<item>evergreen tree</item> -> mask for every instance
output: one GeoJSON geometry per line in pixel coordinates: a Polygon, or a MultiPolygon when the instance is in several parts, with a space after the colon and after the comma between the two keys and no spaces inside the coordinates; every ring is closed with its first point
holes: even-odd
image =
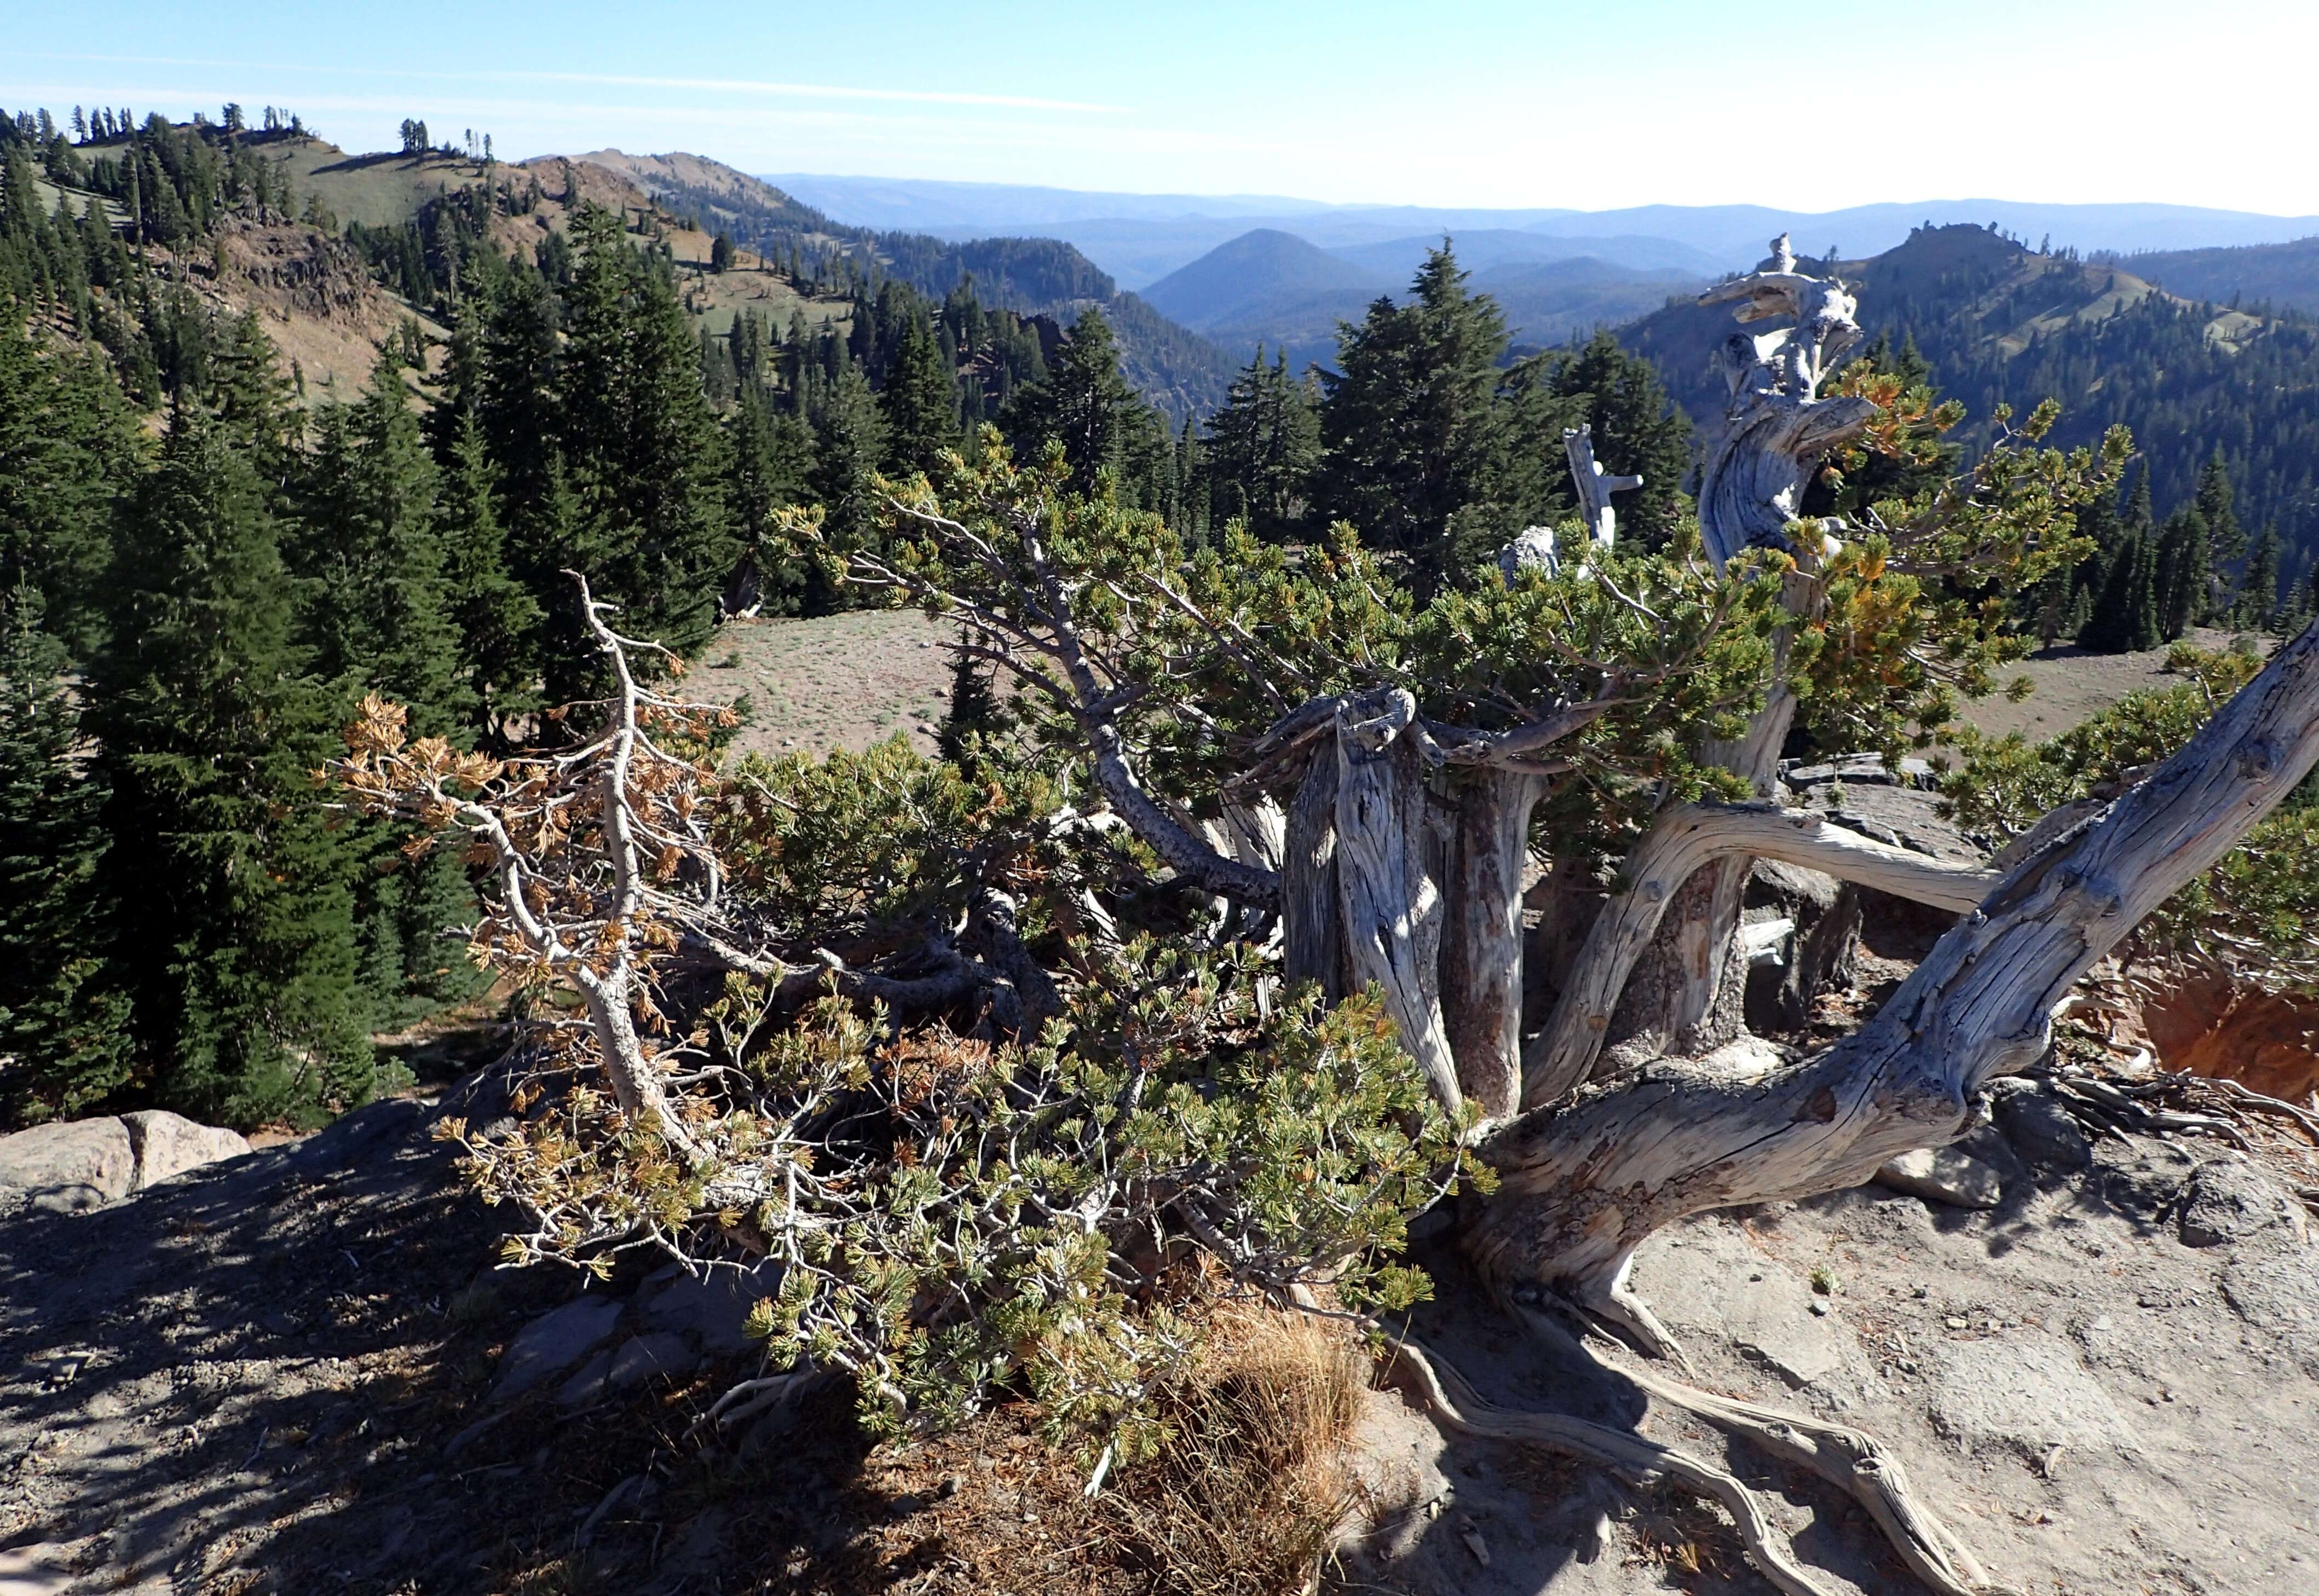
{"type": "MultiPolygon", "coordinates": [[[[1323,373],[1321,428],[1325,456],[1321,507],[1328,518],[1349,520],[1371,546],[1403,552],[1415,560],[1421,590],[1444,579],[1457,561],[1450,545],[1454,520],[1493,499],[1506,458],[1504,418],[1495,402],[1508,338],[1502,316],[1488,295],[1471,293],[1446,241],[1418,270],[1407,305],[1379,298],[1361,322],[1340,334],[1339,371],[1323,373]]],[[[1459,527],[1472,541],[1519,527],[1479,525],[1469,516],[1459,527]]]]}
{"type": "Polygon", "coordinates": [[[2199,472],[2194,500],[2195,506],[2206,527],[2216,594],[2230,591],[2229,569],[2248,554],[2247,537],[2234,513],[2234,498],[2229,468],[2219,444],[2199,472]]]}
{"type": "Polygon", "coordinates": [[[65,650],[39,629],[41,597],[27,583],[0,600],[0,1128],[80,1115],[122,1089],[131,1073],[128,1003],[110,967],[111,939],[96,878],[107,841],[98,821],[104,789],[76,756],[77,719],[59,678],[65,650]]]}
{"type": "Polygon", "coordinates": [[[1147,504],[1158,496],[1159,482],[1150,479],[1167,454],[1168,436],[1156,412],[1128,384],[1120,369],[1116,339],[1102,313],[1091,307],[1079,313],[1045,378],[1016,390],[1001,415],[1001,427],[1019,454],[1033,457],[1051,443],[1060,443],[1070,473],[1070,487],[1082,493],[1095,493],[1098,478],[1108,473],[1127,501],[1147,504]]]}
{"type": "Polygon", "coordinates": [[[294,572],[311,584],[306,627],[309,669],[337,684],[347,708],[364,690],[374,690],[407,706],[417,734],[442,735],[472,722],[475,708],[463,676],[436,510],[438,476],[395,359],[383,355],[372,372],[370,392],[356,403],[325,405],[315,417],[316,442],[305,469],[302,507],[305,533],[286,549],[294,572]]]}
{"type": "Polygon", "coordinates": [[[137,1047],[164,1100],[197,1116],[244,1126],[285,1114],[303,1118],[365,1101],[374,1088],[374,1058],[364,1023],[371,1005],[359,987],[347,852],[328,827],[310,778],[336,742],[329,702],[302,671],[293,637],[293,598],[262,483],[227,428],[178,405],[158,467],[141,483],[123,519],[113,573],[110,640],[93,675],[90,720],[103,744],[106,827],[113,841],[104,867],[110,896],[136,908],[120,918],[121,967],[131,973],[137,1047]]]}
{"type": "Polygon", "coordinates": [[[725,420],[733,473],[729,491],[735,533],[745,552],[739,609],[769,605],[779,614],[795,609],[807,578],[799,553],[773,535],[772,516],[776,509],[808,501],[815,462],[814,438],[804,420],[793,412],[778,409],[763,387],[744,386],[736,405],[725,420]]]}
{"type": "MultiPolygon", "coordinates": [[[[837,549],[873,546],[879,537],[877,469],[884,452],[884,426],[878,402],[861,367],[848,360],[840,365],[835,379],[818,392],[810,419],[815,436],[814,462],[809,482],[813,498],[824,508],[826,534],[837,549]]],[[[807,566],[803,608],[806,614],[826,614],[847,608],[853,591],[834,581],[824,561],[815,560],[807,566]]]]}
{"type": "Polygon", "coordinates": [[[1224,405],[1210,418],[1201,453],[1209,494],[1209,515],[1214,521],[1244,520],[1256,536],[1270,540],[1289,540],[1305,532],[1314,475],[1321,455],[1320,419],[1310,385],[1289,376],[1285,348],[1268,364],[1261,347],[1228,388],[1224,405]]]}
{"type": "MultiPolygon", "coordinates": [[[[1689,507],[1681,487],[1691,464],[1692,429],[1688,419],[1671,400],[1649,361],[1628,353],[1611,332],[1604,329],[1574,351],[1549,356],[1548,390],[1557,397],[1584,403],[1584,411],[1569,421],[1558,412],[1553,421],[1590,426],[1596,458],[1608,474],[1640,474],[1643,486],[1611,496],[1620,538],[1653,550],[1663,546],[1689,507]]],[[[1558,437],[1529,429],[1516,446],[1526,459],[1544,458],[1559,483],[1566,464],[1558,437]]],[[[1903,361],[1915,353],[1912,341],[1903,352],[1903,361]]]]}
{"type": "Polygon", "coordinates": [[[536,599],[509,571],[506,537],[496,507],[495,477],[477,414],[465,414],[440,482],[438,515],[448,612],[457,629],[465,698],[474,726],[492,746],[504,749],[514,740],[510,722],[537,708],[536,645],[542,615],[536,599]]]}
{"type": "Polygon", "coordinates": [[[2156,589],[2161,635],[2165,641],[2175,641],[2208,618],[2213,575],[2209,527],[2195,502],[2170,516],[2159,537],[2156,557],[2156,589]]]}
{"type": "Polygon", "coordinates": [[[2251,551],[2234,609],[2233,624],[2242,629],[2257,630],[2269,627],[2279,607],[2279,571],[2282,552],[2280,541],[2274,525],[2266,524],[2251,551]]]}
{"type": "Polygon", "coordinates": [[[101,605],[99,587],[108,557],[111,499],[133,471],[138,451],[128,411],[113,383],[93,357],[37,352],[16,315],[0,311],[0,593],[28,587],[39,594],[46,630],[82,654],[94,644],[101,605]]]}
{"type": "Polygon", "coordinates": [[[2086,648],[2098,653],[2117,653],[2155,648],[2161,640],[2160,607],[2157,588],[2156,554],[2148,533],[2132,529],[2112,560],[2102,589],[2078,641],[2086,648]]]}
{"type": "Polygon", "coordinates": [[[974,635],[961,628],[959,645],[952,653],[951,692],[947,713],[938,733],[938,745],[942,757],[971,771],[979,755],[980,740],[997,735],[1004,726],[1004,713],[994,685],[991,666],[964,652],[974,635]]]}
{"type": "Polygon", "coordinates": [[[913,316],[904,329],[880,399],[885,427],[885,459],[888,468],[898,474],[934,471],[941,451],[960,446],[958,388],[952,369],[930,326],[922,316],[913,316]]]}
{"type": "MultiPolygon", "coordinates": [[[[724,435],[701,388],[697,344],[670,284],[627,247],[617,215],[596,205],[583,205],[572,223],[581,257],[567,299],[568,331],[561,362],[558,433],[596,559],[580,565],[600,595],[623,606],[623,627],[687,655],[705,645],[717,619],[718,599],[739,558],[724,496],[727,475],[724,435]]],[[[549,618],[543,645],[551,700],[582,697],[595,675],[595,647],[577,621],[575,588],[559,575],[560,591],[537,591],[549,618]]]]}

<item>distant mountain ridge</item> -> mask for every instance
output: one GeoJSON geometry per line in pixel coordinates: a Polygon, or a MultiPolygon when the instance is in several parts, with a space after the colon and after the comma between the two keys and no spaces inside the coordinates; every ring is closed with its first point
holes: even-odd
{"type": "Polygon", "coordinates": [[[2101,258],[2155,282],[2171,293],[2206,302],[2319,313],[2319,236],[2281,243],[2107,256],[2101,258]]]}
{"type": "MultiPolygon", "coordinates": [[[[1128,288],[1140,290],[1251,228],[1283,230],[1326,249],[1414,236],[1506,230],[1577,239],[1650,238],[1709,256],[1712,270],[1742,270],[1780,231],[1791,232],[1799,248],[1865,258],[1898,246],[1919,225],[1990,224],[2020,237],[2094,251],[2134,252],[2278,243],[2319,234],[2319,219],[2153,203],[2058,204],[1974,198],[1868,204],[1818,212],[1755,205],[1644,206],[1595,212],[1549,207],[1505,209],[1338,204],[1260,196],[1155,195],[897,179],[788,175],[777,181],[830,214],[869,227],[913,227],[943,237],[1033,232],[1071,242],[1128,288]]],[[[1617,253],[1589,248],[1582,251],[1619,260],[1617,253]]],[[[1689,266],[1687,259],[1627,263],[1689,266]]]]}
{"type": "MultiPolygon", "coordinates": [[[[1286,353],[1292,368],[1334,365],[1339,323],[1358,320],[1373,300],[1405,294],[1415,270],[1441,239],[1420,236],[1329,251],[1277,228],[1247,230],[1144,290],[1144,296],[1159,309],[1243,359],[1259,347],[1286,353]]],[[[1665,266],[1640,267],[1572,251],[1572,243],[1530,234],[1484,230],[1470,254],[1463,239],[1453,239],[1459,264],[1471,271],[1471,286],[1497,299],[1518,346],[1542,347],[1647,313],[1674,293],[1694,291],[1714,274],[1665,266]]],[[[1642,258],[1693,253],[1659,240],[1640,240],[1642,258]]],[[[1620,240],[1588,240],[1615,246],[1620,240]]]]}

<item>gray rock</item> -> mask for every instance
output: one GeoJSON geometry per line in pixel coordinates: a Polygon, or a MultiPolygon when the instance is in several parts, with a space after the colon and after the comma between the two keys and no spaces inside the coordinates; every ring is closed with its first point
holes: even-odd
{"type": "Polygon", "coordinates": [[[1782,779],[1793,788],[1804,789],[1836,781],[1848,785],[1891,786],[1929,789],[1935,785],[1935,774],[1929,762],[1918,757],[1904,757],[1897,772],[1886,768],[1880,755],[1872,753],[1856,753],[1821,762],[1794,766],[1781,772],[1782,779]]]}
{"type": "Polygon", "coordinates": [[[672,1267],[647,1281],[640,1318],[646,1329],[690,1334],[708,1356],[729,1356],[747,1349],[753,1344],[745,1332],[745,1321],[754,1302],[775,1292],[781,1277],[778,1266],[769,1261],[743,1268],[719,1267],[696,1277],[672,1267]]]}
{"type": "Polygon", "coordinates": [[[2265,1230],[2233,1251],[2220,1281],[2225,1301],[2248,1323],[2278,1337],[2307,1375],[2319,1380],[2319,1252],[2282,1231],[2265,1230]]]}
{"type": "Polygon", "coordinates": [[[1538,569],[1550,576],[1559,572],[1561,563],[1554,529],[1544,525],[1524,528],[1514,540],[1502,547],[1498,555],[1498,564],[1502,574],[1510,583],[1525,569],[1538,569]]]}
{"type": "Polygon", "coordinates": [[[2236,1240],[2273,1224],[2300,1229],[2296,1201],[2243,1159],[2224,1156],[2202,1164],[2191,1175],[2183,1194],[2177,1231],[2187,1246],[2204,1248],[2236,1240]]]}
{"type": "Polygon", "coordinates": [[[136,1158],[129,1131],[119,1119],[106,1118],[44,1124],[0,1138],[0,1186],[18,1189],[36,1207],[58,1213],[81,1213],[122,1198],[135,1189],[136,1158]]]}
{"type": "Polygon", "coordinates": [[[2029,1080],[2002,1081],[1994,1095],[1994,1122],[2014,1148],[2027,1163],[2069,1169],[2087,1168],[2093,1161],[2093,1143],[2074,1117],[2049,1093],[2029,1080]]]}
{"type": "Polygon", "coordinates": [[[1930,1201],[1962,1208],[1983,1210],[1998,1207],[2002,1198],[2002,1182],[1997,1170],[1954,1147],[1917,1150],[1887,1162],[1872,1177],[1879,1185],[1930,1201]]]}
{"type": "Polygon", "coordinates": [[[1768,1367],[1793,1388],[1809,1384],[1845,1367],[1856,1344],[1838,1316],[1812,1312],[1816,1298],[1806,1283],[1755,1247],[1735,1227],[1718,1223],[1688,1227],[1679,1235],[1663,1231],[1646,1242],[1637,1256],[1638,1287],[1679,1335],[1725,1337],[1740,1354],[1768,1367]]]}
{"type": "Polygon", "coordinates": [[[2148,1222],[2170,1216],[2199,1164],[2196,1157],[2178,1147],[2163,1142],[2147,1142],[2132,1148],[2113,1140],[2104,1141],[2096,1151],[2103,1196],[2117,1211],[2148,1222]]]}
{"type": "Polygon", "coordinates": [[[136,1156],[138,1190],[147,1189],[194,1168],[251,1152],[251,1146],[242,1135],[230,1130],[200,1124],[167,1111],[140,1111],[121,1115],[136,1156]]]}
{"type": "Polygon", "coordinates": [[[1804,794],[1806,806],[1836,822],[1915,852],[1962,862],[1982,863],[1984,852],[1938,812],[1942,800],[1938,793],[1893,785],[1845,785],[1842,807],[1834,804],[1835,783],[1809,788],[1804,794]]]}
{"type": "Polygon", "coordinates": [[[564,1408],[574,1409],[589,1405],[606,1394],[607,1379],[613,1359],[613,1353],[608,1349],[591,1357],[555,1393],[555,1402],[564,1408]]]}
{"type": "Polygon", "coordinates": [[[1774,914],[1794,921],[1793,951],[1782,963],[1751,967],[1745,997],[1747,1025],[1759,1033],[1799,1031],[1808,1023],[1813,1001],[1822,990],[1847,990],[1854,981],[1862,915],[1858,891],[1822,873],[1773,861],[1758,861],[1752,868],[1744,890],[1743,912],[1774,914]]]}
{"type": "Polygon", "coordinates": [[[501,1359],[501,1374],[493,1393],[494,1400],[506,1400],[576,1365],[611,1333],[622,1312],[622,1303],[600,1296],[583,1296],[535,1320],[516,1335],[501,1359]]]}
{"type": "Polygon", "coordinates": [[[2009,1446],[2038,1460],[2058,1445],[2078,1450],[2133,1450],[2137,1439],[2124,1416],[2066,1340],[2040,1330],[2024,1329],[1953,1347],[1943,1357],[1941,1377],[1930,1383],[1930,1414],[1940,1431],[1969,1451],[1982,1446],[2009,1446]]]}
{"type": "Polygon", "coordinates": [[[699,1356],[684,1338],[672,1332],[659,1331],[630,1339],[615,1352],[605,1377],[608,1388],[621,1392],[659,1376],[679,1376],[690,1373],[699,1362],[699,1356]]]}

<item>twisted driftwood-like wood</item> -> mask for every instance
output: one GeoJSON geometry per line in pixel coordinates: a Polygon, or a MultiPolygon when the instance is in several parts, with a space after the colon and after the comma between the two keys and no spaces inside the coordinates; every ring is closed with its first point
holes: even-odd
{"type": "MultiPolygon", "coordinates": [[[[1484,1154],[1501,1173],[1501,1187],[1465,1232],[1468,1250],[1493,1280],[1555,1286],[1653,1342],[1664,1334],[1624,1290],[1623,1275],[1639,1241],[1673,1220],[1706,1209],[1809,1195],[1859,1184],[1897,1154],[1952,1141],[1965,1128],[1972,1098],[1989,1078],[2034,1063],[2048,1045],[2051,1014],[2081,974],[2170,895],[2214,865],[2319,762],[2319,626],[2290,643],[2182,749],[2094,821],[2015,867],[1858,1032],[1800,1062],[1738,1081],[1692,1063],[1670,1060],[1524,1115],[1484,1144],[1484,1154]]],[[[1905,869],[1961,883],[1963,876],[1916,860],[1905,869]]],[[[1784,856],[1820,868],[1827,861],[1799,847],[1784,856]]],[[[1845,840],[1837,848],[1863,858],[1873,844],[1845,840]]],[[[1744,822],[1771,834],[1779,816],[1744,822]]]]}
{"type": "Polygon", "coordinates": [[[1523,1106],[1532,1109],[1551,1103],[1587,1079],[1629,977],[1683,888],[1696,873],[1725,860],[1776,859],[1908,899],[1964,913],[1973,908],[2002,879],[1995,870],[1945,861],[1872,840],[1811,811],[1763,804],[1677,806],[1663,812],[1627,861],[1630,888],[1606,902],[1566,983],[1547,1027],[1532,1039],[1523,1059],[1523,1106]]]}

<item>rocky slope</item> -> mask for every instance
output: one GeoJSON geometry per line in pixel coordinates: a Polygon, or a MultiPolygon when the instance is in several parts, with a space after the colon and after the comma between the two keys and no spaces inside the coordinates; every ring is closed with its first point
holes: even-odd
{"type": "MultiPolygon", "coordinates": [[[[229,1159],[92,1213],[27,1213],[0,1223],[0,1587],[14,1596],[343,1591],[374,1596],[559,1589],[647,1592],[1143,1588],[1095,1557],[1077,1482],[1004,1413],[951,1442],[869,1449],[837,1392],[729,1429],[702,1422],[713,1400],[753,1368],[738,1325],[753,1281],[691,1281],[637,1262],[602,1283],[492,1267],[502,1219],[464,1195],[430,1123],[448,1112],[490,1126],[503,1108],[474,1086],[442,1103],[381,1103],[302,1142],[229,1159]]],[[[2005,1082],[1990,1122],[1963,1144],[1991,1188],[1933,1200],[1882,1186],[1692,1220],[1650,1243],[1635,1279],[1685,1341],[1698,1383],[1875,1432],[1997,1581],[2038,1592],[2203,1591],[2298,1596],[2319,1581],[2319,1464],[2307,1441],[2319,1401],[2319,1257],[2291,1186],[2319,1182],[2309,1142],[2278,1114],[2192,1135],[2090,1130],[2083,1100],[2046,1080],[2005,1082]]],[[[1761,1592],[1726,1522],[1678,1494],[1630,1489],[1520,1448],[1445,1438],[1398,1385],[1371,1394],[1361,1431],[1367,1506],[1327,1576],[1333,1587],[1425,1592],[1761,1592]]],[[[1854,1505],[1659,1406],[1620,1375],[1523,1331],[1472,1290],[1439,1234],[1424,1245],[1442,1288],[1415,1328],[1502,1405],[1581,1411],[1721,1458],[1756,1491],[1827,1591],[1878,1595],[1911,1589],[1854,1505]]]]}

